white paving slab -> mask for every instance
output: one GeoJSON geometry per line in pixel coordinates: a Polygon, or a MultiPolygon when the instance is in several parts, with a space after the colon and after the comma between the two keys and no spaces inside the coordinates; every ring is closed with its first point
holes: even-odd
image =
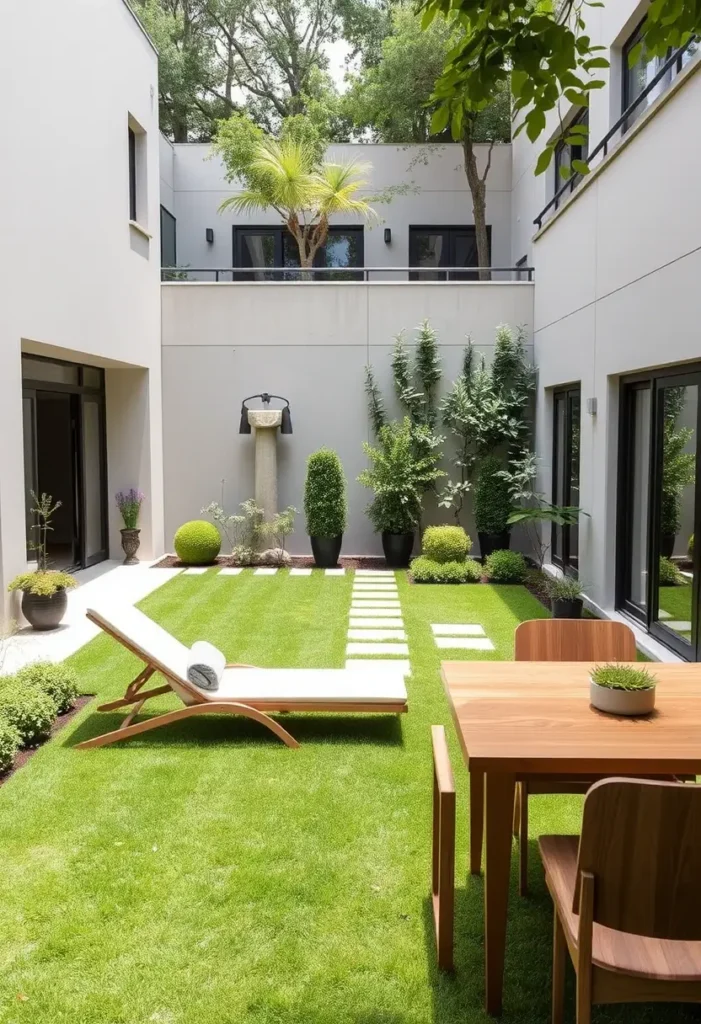
{"type": "Polygon", "coordinates": [[[220,571],[218,575],[223,576],[237,576],[243,572],[243,567],[235,567],[233,568],[224,568],[220,571]]]}
{"type": "Polygon", "coordinates": [[[325,570],[325,576],[341,576],[345,575],[345,568],[330,568],[325,570]]]}
{"type": "Polygon", "coordinates": [[[436,644],[439,649],[455,649],[474,650],[491,651],[495,649],[493,643],[487,638],[463,638],[435,637],[436,644]]]}
{"type": "Polygon", "coordinates": [[[457,623],[455,624],[432,624],[431,626],[434,636],[484,636],[484,630],[482,626],[478,624],[471,624],[457,623]]]}
{"type": "Polygon", "coordinates": [[[347,635],[349,640],[387,641],[392,640],[407,640],[406,635],[403,629],[363,628],[349,628],[347,635]]]}
{"type": "Polygon", "coordinates": [[[409,652],[407,643],[384,643],[362,642],[348,642],[346,650],[346,656],[357,655],[380,655],[385,656],[389,655],[408,656],[409,652]]]}
{"type": "Polygon", "coordinates": [[[677,620],[666,620],[664,623],[667,628],[679,632],[690,632],[692,627],[691,621],[677,620]]]}
{"type": "Polygon", "coordinates": [[[355,576],[362,578],[395,578],[395,573],[391,570],[363,570],[359,569],[355,571],[355,576]]]}
{"type": "Polygon", "coordinates": [[[275,575],[278,571],[277,567],[265,567],[263,568],[259,568],[255,570],[253,575],[260,576],[270,576],[275,575]]]}
{"type": "Polygon", "coordinates": [[[302,577],[308,577],[312,575],[312,568],[292,568],[289,572],[289,576],[302,577]]]}
{"type": "Polygon", "coordinates": [[[671,614],[661,609],[660,609],[658,613],[658,616],[659,620],[663,620],[672,618],[671,614]]]}
{"type": "Polygon", "coordinates": [[[400,610],[400,602],[397,600],[384,600],[364,601],[353,599],[352,602],[351,613],[357,610],[370,609],[400,610]]]}
{"type": "Polygon", "coordinates": [[[378,617],[351,617],[348,625],[352,628],[403,628],[403,619],[400,617],[378,617]]]}
{"type": "Polygon", "coordinates": [[[184,570],[183,575],[201,575],[207,572],[207,567],[192,567],[184,570]]]}
{"type": "Polygon", "coordinates": [[[411,674],[410,660],[396,659],[363,658],[359,657],[357,658],[347,659],[345,663],[346,668],[356,669],[360,666],[371,666],[373,671],[379,668],[386,668],[391,672],[401,672],[405,677],[411,674]]]}
{"type": "Polygon", "coordinates": [[[354,582],[353,587],[354,591],[374,591],[378,590],[385,591],[397,591],[397,583],[389,581],[383,582],[354,582]]]}

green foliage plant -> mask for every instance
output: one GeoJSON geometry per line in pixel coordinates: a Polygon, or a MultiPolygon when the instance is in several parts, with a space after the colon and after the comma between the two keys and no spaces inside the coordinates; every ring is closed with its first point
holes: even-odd
{"type": "Polygon", "coordinates": [[[25,666],[16,673],[15,680],[21,687],[35,688],[47,694],[53,699],[58,714],[64,714],[72,708],[79,693],[78,676],[74,669],[63,663],[37,662],[25,666]]]}
{"type": "Polygon", "coordinates": [[[55,700],[47,693],[35,687],[23,685],[14,675],[0,679],[0,719],[16,730],[22,747],[32,746],[47,738],[57,714],[57,706],[55,700]]]}
{"type": "Polygon", "coordinates": [[[294,531],[295,516],[298,514],[298,510],[292,506],[288,506],[283,511],[276,513],[271,521],[262,523],[260,527],[260,531],[263,538],[274,547],[284,552],[287,539],[294,531]]]}
{"type": "Polygon", "coordinates": [[[217,528],[213,524],[203,520],[195,520],[183,524],[177,531],[174,538],[174,546],[178,559],[186,565],[209,565],[214,563],[221,549],[221,536],[217,528]]]}
{"type": "Polygon", "coordinates": [[[12,580],[8,587],[9,592],[17,590],[39,596],[49,597],[61,590],[72,589],[78,585],[74,577],[65,572],[50,570],[45,570],[20,574],[12,580]]]}
{"type": "Polygon", "coordinates": [[[686,400],[686,387],[674,387],[665,389],[663,433],[662,484],[660,516],[660,532],[664,535],[676,535],[681,527],[682,496],[685,487],[695,482],[695,452],[685,451],[694,435],[692,427],[677,427],[677,421],[683,410],[686,400]]]}
{"type": "Polygon", "coordinates": [[[342,535],[346,528],[348,508],[347,504],[346,481],[340,459],[335,451],[323,447],[308,457],[304,497],[304,510],[308,535],[316,537],[336,537],[342,535]]]}
{"type": "Polygon", "coordinates": [[[559,577],[547,576],[545,583],[545,589],[548,597],[552,600],[572,601],[581,598],[584,588],[579,580],[571,576],[565,576],[559,577]]]}
{"type": "Polygon", "coordinates": [[[60,500],[54,503],[52,496],[43,492],[40,497],[33,491],[29,491],[34,504],[29,510],[36,519],[31,528],[37,532],[38,540],[30,545],[37,553],[37,571],[19,574],[8,584],[8,591],[20,591],[38,596],[51,597],[59,591],[77,587],[77,581],[70,574],[49,569],[48,549],[48,534],[53,531],[52,522],[53,514],[62,506],[60,500]]]}
{"type": "Polygon", "coordinates": [[[458,526],[443,525],[427,527],[423,534],[422,553],[428,559],[438,563],[457,562],[464,562],[471,548],[471,541],[465,530],[458,526]]]}
{"type": "Polygon", "coordinates": [[[16,753],[19,747],[20,739],[16,729],[0,716],[0,773],[6,772],[13,766],[16,753]]]}
{"type": "Polygon", "coordinates": [[[423,555],[412,561],[409,571],[415,583],[450,584],[480,583],[482,571],[479,564],[473,559],[468,558],[463,561],[438,562],[423,555]]]}
{"type": "Polygon", "coordinates": [[[478,464],[478,476],[475,492],[474,506],[475,524],[478,532],[488,534],[501,534],[509,529],[508,520],[512,507],[508,483],[501,474],[503,462],[497,456],[487,456],[478,464]]]}
{"type": "Polygon", "coordinates": [[[630,691],[639,690],[647,690],[655,688],[657,680],[654,675],[644,668],[640,669],[618,664],[605,664],[594,668],[591,674],[591,678],[596,684],[605,688],[630,691]]]}
{"type": "Polygon", "coordinates": [[[662,587],[680,586],[685,584],[685,578],[681,573],[675,562],[668,558],[660,556],[659,563],[658,585],[662,587]]]}
{"type": "Polygon", "coordinates": [[[523,583],[526,578],[528,571],[524,556],[519,552],[503,549],[491,553],[487,558],[484,565],[484,574],[491,583],[516,584],[523,583]]]}

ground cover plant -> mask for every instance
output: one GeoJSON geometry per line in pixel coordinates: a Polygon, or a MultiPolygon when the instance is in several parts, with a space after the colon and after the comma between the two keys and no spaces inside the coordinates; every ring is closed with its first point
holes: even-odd
{"type": "MultiPolygon", "coordinates": [[[[0,789],[0,935],[0,1021],[4,1024],[229,1024],[483,1024],[482,880],[466,880],[467,780],[438,675],[442,658],[512,658],[514,628],[521,620],[548,614],[522,586],[416,587],[396,574],[414,676],[408,680],[410,712],[401,719],[288,715],[284,723],[303,745],[292,752],[251,722],[205,716],[95,751],[75,751],[74,744],[120,722],[124,712],[97,714],[91,703],[0,789]],[[458,789],[456,974],[437,976],[429,899],[431,759],[430,724],[446,724],[458,789]],[[494,652],[439,651],[430,623],[479,622],[496,647],[494,652]]],[[[256,577],[247,570],[232,579],[213,571],[169,582],[142,602],[142,609],[187,644],[207,638],[233,659],[270,666],[332,667],[344,665],[352,576],[256,577]]],[[[532,801],[531,899],[521,901],[512,886],[506,960],[505,1021],[545,1024],[549,1020],[552,911],[535,848],[536,833],[577,831],[582,801],[575,797],[539,797],[532,801]]],[[[70,660],[84,689],[106,700],[118,696],[140,668],[138,661],[107,637],[99,637],[70,660]]],[[[636,1008],[636,1024],[692,1020],[684,1009],[636,1008]]],[[[628,1006],[597,1012],[598,1023],[630,1021],[628,1006]]],[[[176,704],[167,695],[155,701],[151,715],[176,704]]]]}

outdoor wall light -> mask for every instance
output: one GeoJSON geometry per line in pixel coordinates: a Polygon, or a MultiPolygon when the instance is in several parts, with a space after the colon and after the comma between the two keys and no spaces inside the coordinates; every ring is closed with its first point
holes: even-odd
{"type": "Polygon", "coordinates": [[[388,227],[384,229],[384,241],[386,245],[391,244],[392,236],[391,228],[388,227]]]}
{"type": "Polygon", "coordinates": [[[206,242],[213,245],[214,239],[214,232],[212,228],[206,228],[206,242]]]}
{"type": "Polygon", "coordinates": [[[258,398],[263,402],[264,406],[269,407],[271,400],[274,399],[279,400],[285,403],[282,413],[280,430],[281,434],[290,435],[293,433],[289,400],[281,396],[273,395],[266,393],[256,394],[243,400],[241,408],[241,415],[239,431],[240,434],[251,434],[252,429],[248,419],[248,412],[247,403],[252,400],[258,398]]]}
{"type": "Polygon", "coordinates": [[[598,402],[596,397],[591,397],[586,400],[586,405],[587,413],[591,416],[596,416],[598,409],[598,402]]]}

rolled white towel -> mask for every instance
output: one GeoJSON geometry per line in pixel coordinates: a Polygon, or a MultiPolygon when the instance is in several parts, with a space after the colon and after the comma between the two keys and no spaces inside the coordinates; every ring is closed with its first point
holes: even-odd
{"type": "Polygon", "coordinates": [[[189,654],[187,669],[187,679],[194,685],[201,689],[210,691],[217,690],[225,669],[226,661],[224,654],[213,645],[204,641],[200,641],[193,644],[189,654]]]}

